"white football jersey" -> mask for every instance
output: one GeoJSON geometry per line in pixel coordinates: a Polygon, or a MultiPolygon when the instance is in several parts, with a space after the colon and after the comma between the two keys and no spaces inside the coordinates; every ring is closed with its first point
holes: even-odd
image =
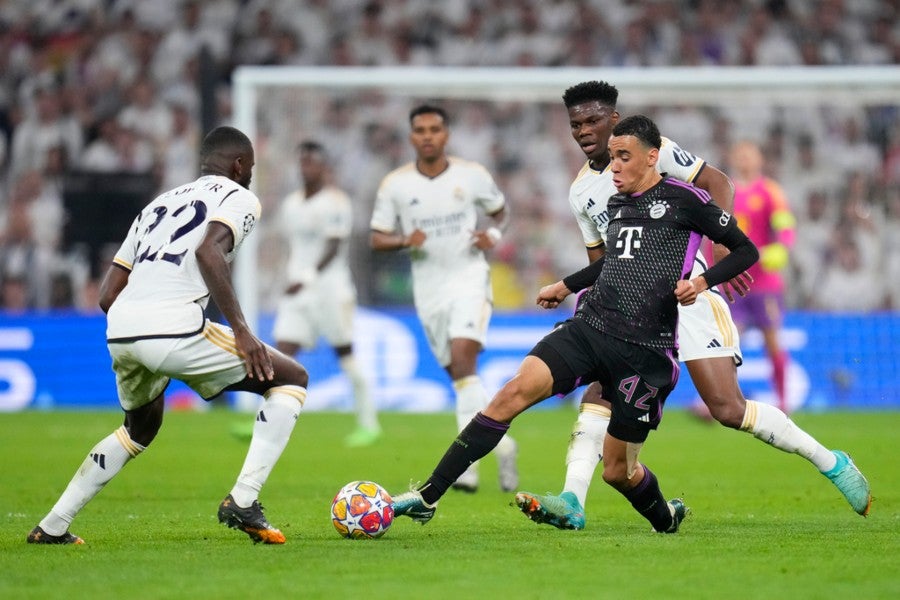
{"type": "Polygon", "coordinates": [[[234,237],[234,248],[228,256],[229,261],[243,240],[253,229],[260,216],[261,206],[257,196],[239,184],[223,176],[208,175],[162,194],[145,207],[135,219],[113,262],[130,271],[128,282],[111,307],[107,317],[107,340],[120,341],[150,337],[179,337],[200,331],[204,325],[203,310],[208,301],[209,292],[198,266],[195,252],[206,231],[208,222],[215,221],[228,225],[234,237]]]}
{"type": "Polygon", "coordinates": [[[473,245],[472,234],[477,228],[479,208],[487,214],[494,214],[505,206],[505,198],[486,169],[477,163],[450,156],[448,169],[432,179],[418,171],[414,163],[409,163],[388,174],[383,180],[378,191],[370,225],[373,230],[388,233],[395,232],[399,220],[401,231],[407,235],[417,228],[424,231],[427,237],[422,247],[411,251],[414,299],[417,305],[421,307],[473,287],[482,289],[490,287],[489,266],[483,252],[473,245]]]}
{"type": "MultiPolygon", "coordinates": [[[[569,196],[570,207],[579,225],[586,247],[594,248],[604,244],[609,221],[607,210],[607,204],[610,197],[618,193],[613,183],[612,173],[609,164],[602,172],[592,169],[588,160],[571,185],[569,196]]],[[[705,161],[683,150],[675,143],[663,136],[656,167],[659,172],[665,173],[683,181],[692,182],[699,173],[705,161]]]]}
{"type": "Polygon", "coordinates": [[[335,238],[342,240],[338,253],[321,272],[316,275],[314,285],[328,288],[352,286],[349,264],[348,241],[352,231],[352,204],[346,193],[334,186],[326,186],[307,199],[302,190],[289,194],[281,204],[278,215],[278,228],[290,245],[286,277],[288,283],[305,283],[316,270],[316,266],[322,256],[328,240],[335,238]]]}

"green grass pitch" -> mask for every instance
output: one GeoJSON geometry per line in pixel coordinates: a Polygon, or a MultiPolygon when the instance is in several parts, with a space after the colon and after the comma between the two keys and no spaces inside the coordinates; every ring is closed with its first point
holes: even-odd
{"type": "MultiPolygon", "coordinates": [[[[666,497],[682,496],[693,511],[677,535],[651,535],[648,524],[597,475],[586,506],[587,529],[575,532],[534,525],[510,505],[513,495],[498,491],[493,457],[482,462],[482,488],[475,496],[449,492],[432,521],[424,527],[400,518],[380,540],[343,540],[329,524],[330,499],[344,483],[356,479],[373,479],[392,491],[403,491],[411,480],[425,479],[451,440],[455,423],[452,415],[382,414],[386,437],[374,448],[346,450],[340,441],[353,425],[350,414],[303,413],[286,451],[260,497],[269,518],[289,539],[284,546],[253,545],[245,535],[216,523],[216,507],[230,488],[243,460],[247,444],[229,435],[231,425],[242,417],[223,409],[202,413],[170,412],[155,443],[119,475],[77,518],[71,530],[86,540],[84,547],[31,546],[24,537],[50,507],[94,443],[122,423],[115,412],[0,414],[0,598],[253,598],[258,597],[545,598],[835,598],[856,600],[900,597],[900,459],[896,450],[900,412],[797,414],[794,420],[828,446],[848,450],[871,481],[875,501],[868,519],[855,515],[834,487],[805,460],[770,449],[747,435],[697,421],[682,411],[671,411],[645,446],[641,458],[658,474],[666,497]]],[[[538,493],[561,490],[567,437],[576,413],[569,409],[527,411],[510,430],[520,445],[521,488],[538,493]]]]}

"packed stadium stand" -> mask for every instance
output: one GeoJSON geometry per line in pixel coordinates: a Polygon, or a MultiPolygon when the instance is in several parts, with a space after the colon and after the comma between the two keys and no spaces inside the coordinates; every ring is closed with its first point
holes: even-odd
{"type": "MultiPolygon", "coordinates": [[[[91,174],[99,196],[104,189],[128,189],[135,199],[195,178],[197,141],[207,125],[232,122],[230,77],[240,65],[362,66],[596,66],[600,67],[897,65],[900,54],[900,3],[895,0],[711,0],[631,2],[608,0],[380,0],[208,0],[6,0],[0,6],[0,300],[4,311],[62,308],[96,311],[97,279],[115,248],[114,241],[85,230],[84,173],[91,174]]],[[[665,106],[653,111],[663,133],[723,169],[729,143],[750,136],[765,147],[768,174],[783,184],[798,222],[788,297],[790,308],[862,311],[900,308],[900,101],[895,104],[792,113],[788,111],[732,114],[726,109],[665,106]]],[[[568,217],[564,195],[583,158],[570,138],[562,107],[557,121],[542,122],[526,109],[510,116],[508,106],[472,102],[454,116],[452,151],[488,165],[504,189],[514,210],[515,228],[496,253],[497,279],[506,283],[498,307],[528,307],[535,285],[584,260],[584,253],[563,259],[553,254],[554,227],[568,217]],[[545,161],[535,166],[516,153],[524,145],[541,144],[545,161]]],[[[328,107],[320,130],[302,134],[321,138],[339,161],[339,182],[357,198],[363,237],[377,182],[384,173],[410,158],[404,115],[390,122],[371,122],[359,111],[344,119],[346,107],[338,101],[328,107]]],[[[363,282],[361,300],[374,304],[403,302],[405,297],[386,286],[363,282]]],[[[280,198],[274,193],[263,204],[273,206],[280,198]]]]}

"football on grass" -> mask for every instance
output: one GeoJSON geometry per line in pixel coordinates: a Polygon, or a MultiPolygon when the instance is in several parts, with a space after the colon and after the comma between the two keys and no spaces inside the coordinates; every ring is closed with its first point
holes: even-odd
{"type": "Polygon", "coordinates": [[[360,539],[373,539],[382,536],[392,524],[394,516],[391,497],[385,489],[378,484],[370,481],[355,481],[345,485],[334,498],[331,508],[331,517],[334,528],[345,538],[360,539]]]}

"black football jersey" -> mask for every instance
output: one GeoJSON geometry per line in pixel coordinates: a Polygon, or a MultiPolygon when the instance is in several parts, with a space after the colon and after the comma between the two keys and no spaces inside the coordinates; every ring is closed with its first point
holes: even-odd
{"type": "Polygon", "coordinates": [[[589,291],[576,316],[602,332],[633,343],[659,348],[675,347],[678,312],[674,290],[678,280],[689,278],[694,259],[704,235],[717,242],[737,227],[731,215],[712,203],[708,192],[676,179],[664,178],[657,185],[638,195],[616,194],[609,199],[608,210],[610,218],[607,238],[605,263],[596,284],[589,291]]]}

